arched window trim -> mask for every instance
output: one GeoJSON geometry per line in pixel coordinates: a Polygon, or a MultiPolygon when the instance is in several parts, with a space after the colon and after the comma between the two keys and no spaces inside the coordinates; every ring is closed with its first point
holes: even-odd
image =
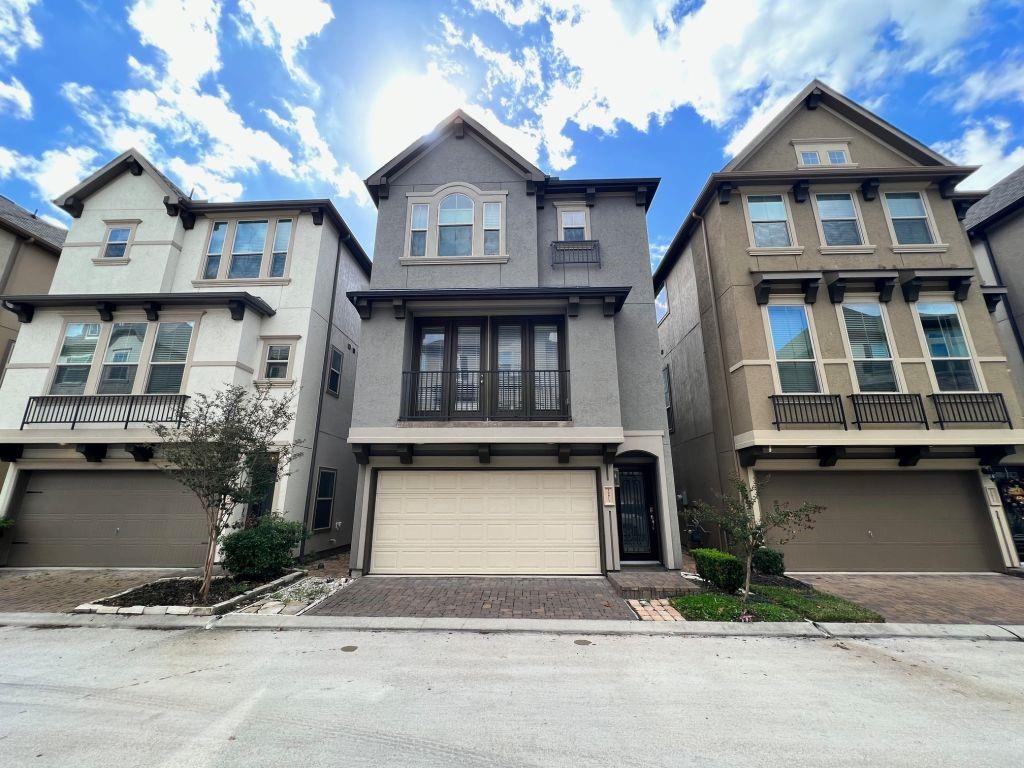
{"type": "MultiPolygon", "coordinates": [[[[405,243],[399,263],[406,266],[419,265],[482,263],[504,263],[508,261],[507,240],[507,206],[508,190],[483,190],[467,182],[449,182],[428,192],[407,193],[407,209],[405,243]],[[470,200],[473,206],[472,222],[471,251],[468,256],[439,256],[440,229],[446,225],[441,224],[440,208],[444,200],[455,194],[462,194],[470,200]],[[487,204],[499,205],[498,253],[485,254],[485,226],[484,217],[487,204]],[[422,206],[426,206],[427,218],[425,229],[426,240],[422,255],[412,255],[413,232],[423,233],[422,206]],[[413,224],[418,211],[418,220],[413,224]]],[[[493,239],[494,224],[492,220],[488,228],[493,239]]]]}

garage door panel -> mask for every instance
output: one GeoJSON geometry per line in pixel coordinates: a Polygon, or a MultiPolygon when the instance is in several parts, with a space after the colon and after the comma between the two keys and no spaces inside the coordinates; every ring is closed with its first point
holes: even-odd
{"type": "Polygon", "coordinates": [[[391,471],[379,472],[370,568],[373,573],[450,573],[479,574],[496,573],[579,574],[600,572],[599,540],[596,493],[593,472],[574,470],[552,471],[391,471]]]}
{"type": "Polygon", "coordinates": [[[796,571],[971,571],[1000,570],[1002,564],[988,512],[975,473],[962,471],[926,472],[785,472],[757,473],[763,482],[763,502],[783,501],[795,506],[806,501],[826,506],[812,530],[799,532],[794,540],[783,547],[788,569],[796,571]]]}

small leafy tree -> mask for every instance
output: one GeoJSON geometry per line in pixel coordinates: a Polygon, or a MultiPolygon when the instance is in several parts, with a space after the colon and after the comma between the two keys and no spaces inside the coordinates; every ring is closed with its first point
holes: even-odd
{"type": "Polygon", "coordinates": [[[748,484],[740,478],[733,476],[732,481],[734,493],[719,495],[720,505],[713,506],[703,501],[697,501],[694,505],[697,516],[704,524],[713,523],[721,527],[727,536],[734,553],[745,562],[743,597],[744,606],[749,596],[753,555],[761,547],[765,546],[766,536],[770,531],[777,531],[776,540],[779,544],[787,544],[802,530],[813,529],[817,516],[826,508],[806,502],[795,508],[774,501],[769,509],[761,506],[759,517],[755,517],[755,509],[761,496],[761,483],[748,484]]]}
{"type": "Polygon", "coordinates": [[[237,506],[259,503],[278,479],[287,475],[290,462],[299,456],[298,442],[279,444],[275,440],[295,419],[291,407],[295,395],[291,392],[272,398],[267,387],[253,391],[241,386],[230,386],[211,395],[199,394],[189,400],[178,425],[153,424],[149,426],[163,442],[164,471],[194,493],[206,513],[209,538],[200,596],[204,602],[208,597],[217,545],[237,506]]]}

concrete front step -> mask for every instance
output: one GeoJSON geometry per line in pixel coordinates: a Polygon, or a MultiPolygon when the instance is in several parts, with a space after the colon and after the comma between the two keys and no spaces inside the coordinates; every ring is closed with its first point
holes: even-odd
{"type": "Polygon", "coordinates": [[[607,578],[622,598],[628,600],[647,600],[672,598],[701,591],[697,583],[683,578],[678,572],[665,569],[656,569],[624,568],[623,570],[608,573],[607,578]]]}

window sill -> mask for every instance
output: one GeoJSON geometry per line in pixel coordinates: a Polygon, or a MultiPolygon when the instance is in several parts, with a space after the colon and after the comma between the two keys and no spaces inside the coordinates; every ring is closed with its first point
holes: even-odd
{"type": "Polygon", "coordinates": [[[755,256],[794,256],[803,255],[805,248],[797,246],[791,246],[789,247],[748,247],[747,250],[748,255],[755,256]]]}
{"type": "Polygon", "coordinates": [[[245,285],[252,286],[278,286],[290,284],[291,280],[287,277],[275,278],[268,277],[266,278],[249,278],[227,279],[208,279],[192,280],[193,287],[215,287],[245,285]]]}
{"type": "Polygon", "coordinates": [[[825,255],[864,254],[862,255],[875,254],[876,247],[872,245],[860,245],[856,246],[820,246],[818,250],[820,254],[825,255]]]}
{"type": "Polygon", "coordinates": [[[253,384],[259,387],[280,388],[288,388],[294,385],[294,379],[275,379],[271,380],[267,379],[256,379],[253,384]]]}
{"type": "Polygon", "coordinates": [[[400,257],[399,262],[401,266],[425,266],[448,265],[487,264],[503,264],[509,261],[509,255],[501,256],[475,256],[453,257],[400,257]]]}
{"type": "Polygon", "coordinates": [[[948,251],[948,244],[940,243],[934,244],[895,245],[890,246],[892,253],[944,253],[948,251]]]}
{"type": "Polygon", "coordinates": [[[848,168],[854,168],[858,167],[859,163],[830,163],[808,164],[798,163],[797,168],[799,170],[812,170],[819,169],[826,170],[848,168]]]}
{"type": "Polygon", "coordinates": [[[128,257],[100,257],[92,259],[93,264],[98,265],[111,266],[128,264],[132,260],[128,257]]]}

